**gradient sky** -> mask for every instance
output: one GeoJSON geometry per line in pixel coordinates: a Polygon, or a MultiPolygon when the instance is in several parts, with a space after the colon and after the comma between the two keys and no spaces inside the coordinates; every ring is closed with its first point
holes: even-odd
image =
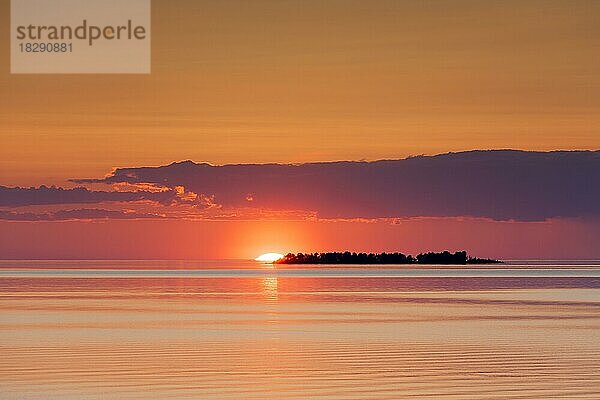
{"type": "Polygon", "coordinates": [[[397,158],[415,154],[486,148],[555,149],[593,149],[600,147],[600,4],[596,1],[373,1],[216,1],[152,0],[152,75],[96,75],[10,75],[8,57],[9,0],[1,0],[0,11],[2,16],[0,50],[4,57],[0,67],[0,182],[12,185],[58,183],[74,176],[100,176],[115,166],[158,165],[185,159],[215,163],[315,161],[397,158]]]}
{"type": "MultiPolygon", "coordinates": [[[[412,155],[476,149],[516,148],[525,150],[600,149],[600,2],[594,1],[352,1],[225,0],[211,2],[184,0],[152,0],[152,75],[9,75],[9,0],[0,0],[0,55],[0,186],[26,186],[51,184],[72,188],[69,178],[100,178],[116,167],[163,165],[186,159],[213,164],[395,159],[412,155]]],[[[37,233],[53,225],[59,234],[68,223],[0,223],[1,253],[26,258],[28,251],[12,251],[22,244],[7,239],[14,226],[37,233]]],[[[375,245],[365,237],[396,238],[384,229],[369,231],[354,225],[354,238],[346,243],[355,247],[392,248],[393,243],[375,245]]],[[[333,247],[331,240],[295,240],[285,246],[298,248],[333,247]]],[[[112,235],[107,235],[90,254],[96,257],[124,256],[120,251],[101,253],[112,235]]],[[[511,248],[498,246],[490,255],[528,255],[515,242],[511,248]]],[[[564,255],[600,256],[592,244],[584,251],[574,244],[564,255]]],[[[467,235],[480,221],[453,226],[459,238],[467,235]]],[[[141,222],[104,222],[116,232],[123,223],[140,230],[141,222]]],[[[78,253],[72,250],[32,251],[31,256],[78,253]]],[[[539,258],[552,248],[550,242],[528,254],[539,258]]],[[[231,234],[248,231],[230,222],[222,224],[231,234]]],[[[430,247],[468,246],[437,239],[430,247]]],[[[239,250],[223,250],[216,255],[254,255],[239,250]]],[[[589,229],[585,228],[574,240],[587,244],[589,229]]],[[[408,250],[428,247],[425,239],[410,246],[408,250]]],[[[304,231],[323,232],[316,222],[304,231]]],[[[141,249],[129,255],[139,257],[141,249]]]]}

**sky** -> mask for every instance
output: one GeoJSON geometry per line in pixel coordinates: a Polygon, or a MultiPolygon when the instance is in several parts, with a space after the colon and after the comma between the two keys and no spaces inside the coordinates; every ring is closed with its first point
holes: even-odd
{"type": "MultiPolygon", "coordinates": [[[[101,180],[116,169],[166,165],[185,160],[214,165],[261,163],[300,163],[392,159],[480,149],[561,150],[600,150],[600,3],[595,1],[374,1],[216,1],[152,0],[152,73],[148,75],[10,75],[9,70],[9,0],[0,0],[0,57],[0,187],[54,185],[66,188],[82,185],[98,191],[131,190],[130,182],[74,182],[85,178],[101,180]]],[[[7,258],[155,258],[252,257],[257,252],[351,248],[359,250],[471,249],[482,256],[600,258],[600,247],[593,241],[598,219],[588,214],[535,218],[531,221],[451,212],[399,214],[402,224],[359,212],[336,221],[323,218],[313,204],[302,203],[300,211],[271,203],[268,210],[254,206],[252,212],[232,212],[227,222],[205,214],[190,221],[187,211],[162,204],[160,212],[144,200],[135,204],[112,201],[81,205],[44,206],[0,207],[0,214],[29,213],[47,215],[34,221],[0,220],[0,256],[7,258]],[[172,242],[188,245],[183,250],[172,242]],[[159,212],[165,220],[153,218],[159,212]]],[[[207,208],[223,205],[217,194],[183,187],[183,195],[196,195],[207,208]]]]}

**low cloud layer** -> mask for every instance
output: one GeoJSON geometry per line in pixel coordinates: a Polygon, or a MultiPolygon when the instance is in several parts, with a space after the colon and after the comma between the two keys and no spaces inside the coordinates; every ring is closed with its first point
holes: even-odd
{"type": "Polygon", "coordinates": [[[159,167],[119,168],[106,178],[72,180],[79,185],[104,184],[117,186],[165,188],[162,192],[140,190],[131,192],[92,191],[84,188],[67,190],[53,188],[21,189],[0,187],[0,206],[7,207],[49,204],[150,201],[167,208],[183,204],[199,210],[220,210],[243,217],[251,210],[264,210],[284,212],[292,210],[325,219],[437,217],[473,217],[497,220],[540,221],[553,218],[584,218],[600,216],[600,151],[536,152],[502,150],[498,151],[476,151],[371,162],[310,163],[297,165],[273,164],[252,165],[248,164],[215,166],[187,161],[159,167]],[[239,214],[234,210],[247,210],[239,214]]]}
{"type": "Polygon", "coordinates": [[[176,196],[175,192],[170,190],[161,192],[140,191],[130,192],[100,191],[94,191],[81,187],[69,189],[42,186],[38,188],[13,188],[0,186],[0,207],[17,207],[39,205],[74,204],[90,204],[110,201],[127,202],[148,200],[164,204],[172,202],[176,196]]]}
{"type": "Polygon", "coordinates": [[[57,221],[80,220],[123,219],[162,219],[162,216],[148,213],[142,213],[127,211],[120,211],[100,209],[74,209],[72,210],[60,210],[53,212],[38,213],[30,212],[20,212],[0,210],[0,220],[17,221],[57,221]]]}

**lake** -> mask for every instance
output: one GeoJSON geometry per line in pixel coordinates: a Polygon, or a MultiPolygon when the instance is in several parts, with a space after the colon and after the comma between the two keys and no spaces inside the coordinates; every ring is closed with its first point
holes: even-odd
{"type": "Polygon", "coordinates": [[[294,398],[355,399],[497,399],[600,398],[600,261],[515,261],[501,266],[325,266],[290,265],[274,267],[253,262],[232,260],[228,261],[0,261],[0,399],[143,399],[152,398],[237,399],[294,398]]]}

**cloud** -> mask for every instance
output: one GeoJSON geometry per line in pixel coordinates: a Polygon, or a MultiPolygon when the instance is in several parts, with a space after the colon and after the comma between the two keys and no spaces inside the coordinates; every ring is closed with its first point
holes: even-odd
{"type": "Polygon", "coordinates": [[[173,188],[180,186],[213,204],[232,209],[247,207],[272,210],[300,210],[316,213],[318,217],[326,219],[349,218],[469,217],[488,218],[496,220],[539,221],[551,218],[570,217],[588,217],[600,215],[600,151],[574,151],[534,152],[507,150],[475,151],[370,162],[343,162],[291,164],[247,164],[216,166],[186,161],[158,167],[120,168],[104,179],[73,180],[78,183],[90,183],[150,185],[173,188]]]}
{"type": "Polygon", "coordinates": [[[38,188],[29,188],[11,187],[0,186],[0,207],[17,207],[37,205],[72,204],[89,204],[110,201],[127,202],[147,200],[157,202],[163,204],[168,204],[176,199],[176,193],[171,190],[159,192],[143,191],[117,192],[119,191],[94,191],[81,187],[70,189],[65,189],[58,187],[53,187],[41,186],[38,188]]]}
{"type": "Polygon", "coordinates": [[[164,218],[163,216],[149,213],[142,213],[127,211],[120,211],[100,209],[75,209],[71,210],[61,210],[53,212],[42,213],[9,211],[5,210],[0,210],[0,220],[17,221],[56,221],[79,220],[117,219],[160,219],[164,218]]]}
{"type": "Polygon", "coordinates": [[[120,168],[102,179],[77,179],[72,181],[81,185],[109,187],[113,190],[93,190],[83,187],[68,189],[42,186],[38,188],[0,187],[0,219],[29,220],[170,218],[175,219],[299,219],[397,219],[421,217],[465,217],[523,221],[542,221],[553,218],[588,218],[600,216],[600,151],[538,152],[497,150],[493,151],[475,151],[370,162],[341,162],[292,164],[246,164],[217,166],[186,161],[158,167],[120,168]],[[80,207],[87,204],[103,204],[96,208],[80,207]]]}

